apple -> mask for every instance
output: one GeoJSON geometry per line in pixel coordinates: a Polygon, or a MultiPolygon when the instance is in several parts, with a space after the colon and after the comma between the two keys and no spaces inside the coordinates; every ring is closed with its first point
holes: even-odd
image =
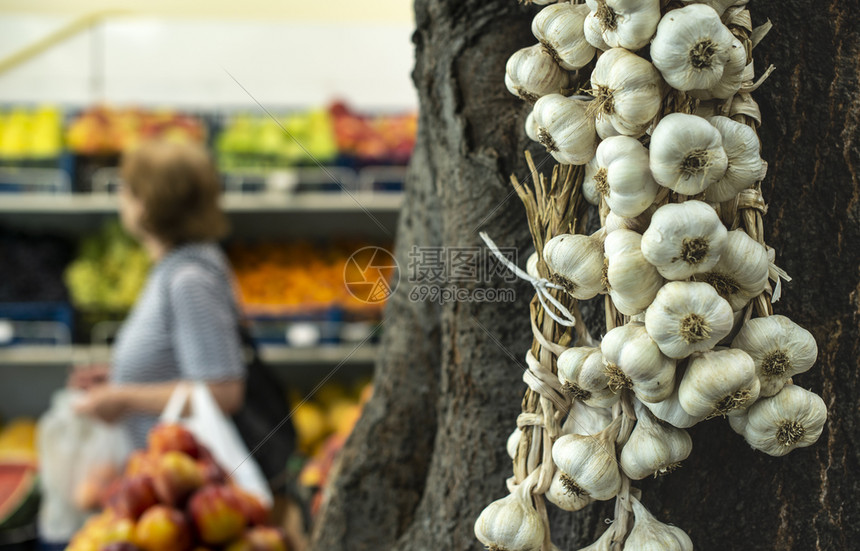
{"type": "Polygon", "coordinates": [[[204,483],[209,484],[221,484],[226,483],[228,476],[222,467],[216,461],[209,450],[204,446],[200,446],[200,456],[197,462],[200,469],[203,475],[204,483]]]}
{"type": "Polygon", "coordinates": [[[204,484],[204,473],[196,461],[188,455],[179,451],[168,451],[159,457],[156,463],[153,479],[156,494],[161,502],[173,506],[180,506],[189,495],[204,484]]]}
{"type": "Polygon", "coordinates": [[[247,523],[240,500],[236,494],[229,486],[219,485],[207,485],[195,493],[189,500],[188,509],[196,527],[201,540],[207,544],[225,544],[235,539],[243,532],[247,523]]]}
{"type": "Polygon", "coordinates": [[[132,543],[126,541],[122,542],[115,542],[107,544],[99,548],[99,551],[141,551],[141,549],[132,543]]]}
{"type": "Polygon", "coordinates": [[[148,444],[150,452],[156,455],[160,455],[170,451],[179,451],[184,453],[195,459],[200,458],[200,445],[189,430],[179,424],[160,424],[153,428],[148,436],[148,444]]]}
{"type": "Polygon", "coordinates": [[[116,512],[118,516],[136,520],[149,508],[158,504],[158,498],[151,478],[146,475],[137,475],[122,480],[119,487],[108,500],[108,508],[116,512]]]}
{"type": "Polygon", "coordinates": [[[282,531],[276,528],[268,526],[257,526],[249,530],[245,533],[245,537],[251,544],[253,551],[290,551],[282,531]]]}
{"type": "Polygon", "coordinates": [[[145,512],[140,518],[135,528],[134,535],[134,543],[144,551],[186,551],[191,548],[192,543],[191,532],[185,516],[181,511],[162,505],[156,505],[145,512]]]}
{"type": "Polygon", "coordinates": [[[149,453],[145,450],[137,450],[131,453],[126,463],[124,474],[127,476],[132,476],[144,474],[151,475],[153,472],[155,456],[149,453]]]}
{"type": "Polygon", "coordinates": [[[262,502],[255,496],[245,491],[238,487],[233,487],[232,489],[239,501],[241,509],[249,525],[253,526],[267,524],[269,520],[269,512],[262,502]]]}

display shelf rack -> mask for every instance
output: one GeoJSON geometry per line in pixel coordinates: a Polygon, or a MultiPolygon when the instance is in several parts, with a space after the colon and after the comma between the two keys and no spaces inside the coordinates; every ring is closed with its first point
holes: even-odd
{"type": "MultiPolygon", "coordinates": [[[[369,344],[361,345],[342,344],[328,346],[306,347],[266,346],[261,347],[261,354],[264,362],[273,366],[318,365],[357,364],[372,364],[378,355],[378,346],[369,344]]],[[[32,366],[66,366],[74,364],[92,364],[110,361],[110,348],[105,346],[72,345],[74,346],[17,346],[0,348],[0,365],[25,367],[32,366]]]]}

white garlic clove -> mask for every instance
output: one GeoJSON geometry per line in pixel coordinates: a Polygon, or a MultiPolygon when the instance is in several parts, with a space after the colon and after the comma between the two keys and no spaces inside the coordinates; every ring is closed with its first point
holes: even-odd
{"type": "Polygon", "coordinates": [[[579,400],[573,400],[567,416],[562,426],[562,434],[596,435],[600,433],[611,423],[612,419],[611,410],[607,407],[592,407],[579,400]]]}
{"type": "Polygon", "coordinates": [[[516,428],[509,436],[506,442],[506,450],[509,456],[512,460],[515,459],[521,436],[522,436],[522,432],[520,428],[516,428]]]}
{"type": "Polygon", "coordinates": [[[530,490],[520,485],[509,495],[490,504],[482,511],[475,524],[474,531],[478,540],[490,549],[501,551],[539,551],[542,545],[545,531],[543,521],[533,505],[530,490]]]}
{"type": "Polygon", "coordinates": [[[734,311],[738,311],[748,304],[750,300],[764,292],[768,281],[769,263],[765,247],[750,237],[741,229],[728,232],[725,246],[717,263],[707,272],[693,275],[693,280],[705,282],[713,286],[719,295],[728,301],[734,311]]]}
{"type": "Polygon", "coordinates": [[[565,485],[563,481],[564,474],[559,470],[556,470],[549,488],[545,494],[546,499],[563,510],[572,512],[580,510],[594,501],[589,497],[585,495],[578,495],[570,491],[565,485]]]}
{"type": "Polygon", "coordinates": [[[672,280],[686,279],[694,274],[710,271],[718,261],[726,243],[727,232],[714,209],[707,204],[700,201],[690,200],[682,203],[672,203],[664,205],[655,211],[647,230],[643,234],[641,242],[641,250],[645,258],[654,265],[663,277],[672,280]]]}
{"type": "Polygon", "coordinates": [[[623,473],[633,480],[640,480],[649,476],[656,476],[672,472],[688,457],[692,450],[692,439],[686,431],[659,421],[653,415],[641,402],[635,400],[634,405],[637,418],[636,424],[621,452],[619,460],[623,473]]]}
{"type": "Polygon", "coordinates": [[[538,131],[539,129],[534,117],[534,113],[532,110],[527,117],[524,125],[526,134],[532,141],[539,142],[538,131]]]}
{"type": "Polygon", "coordinates": [[[585,19],[589,12],[588,6],[563,2],[542,9],[535,17],[532,23],[532,32],[541,44],[563,69],[573,71],[581,68],[590,62],[595,53],[595,49],[585,38],[583,27],[585,19]]]}
{"type": "Polygon", "coordinates": [[[631,498],[635,520],[634,525],[624,544],[624,551],[693,551],[693,544],[688,535],[680,528],[659,522],[637,499],[631,498]]]}
{"type": "Polygon", "coordinates": [[[675,386],[673,392],[669,397],[661,402],[653,403],[641,402],[658,419],[678,428],[689,428],[704,420],[705,416],[692,416],[685,411],[681,406],[678,399],[678,390],[680,383],[685,373],[685,368],[679,368],[676,373],[675,382],[675,386]]]}
{"type": "Polygon", "coordinates": [[[604,225],[605,235],[608,235],[617,229],[627,229],[641,234],[647,229],[654,212],[657,210],[653,204],[640,215],[634,218],[629,218],[623,217],[611,211],[607,214],[604,225]]]}
{"type": "Polygon", "coordinates": [[[601,119],[607,119],[618,133],[628,136],[637,137],[645,133],[660,110],[662,101],[662,80],[658,72],[650,62],[622,48],[613,48],[600,55],[591,76],[591,83],[596,97],[590,109],[601,119]]]}
{"type": "Polygon", "coordinates": [[[816,442],[821,435],[827,416],[827,408],[823,400],[816,394],[795,385],[787,385],[774,396],[761,399],[748,410],[747,422],[743,430],[743,436],[753,448],[773,456],[782,456],[799,447],[807,447],[816,442]]]}
{"type": "Polygon", "coordinates": [[[706,120],[698,116],[681,113],[673,113],[662,118],[653,131],[649,148],[650,152],[650,169],[655,180],[661,185],[679,193],[687,195],[696,195],[706,190],[709,186],[723,177],[727,169],[728,159],[722,144],[722,138],[720,132],[706,120]]]}
{"type": "Polygon", "coordinates": [[[745,410],[740,413],[736,415],[731,415],[727,416],[728,421],[730,426],[734,432],[738,434],[743,435],[745,429],[748,422],[748,410],[745,410]]]}
{"type": "Polygon", "coordinates": [[[656,267],[647,261],[641,251],[641,235],[632,230],[619,229],[607,234],[604,243],[604,249],[607,262],[607,279],[609,294],[616,308],[625,315],[631,316],[641,313],[649,306],[664,283],[663,279],[656,267]]]}
{"type": "Polygon", "coordinates": [[[761,396],[772,396],[781,390],[790,378],[811,368],[817,357],[818,349],[814,337],[808,331],[784,316],[775,315],[767,317],[751,319],[745,323],[732,343],[732,347],[743,350],[751,356],[755,364],[755,370],[761,382],[761,396]]]}
{"type": "Polygon", "coordinates": [[[601,349],[609,378],[609,388],[618,391],[624,388],[632,389],[639,399],[648,402],[658,402],[669,397],[674,389],[675,361],[665,356],[647,332],[643,324],[629,323],[610,330],[604,337],[601,344],[601,349]]]}
{"type": "Polygon", "coordinates": [[[685,4],[689,4],[696,3],[703,4],[712,7],[716,11],[718,15],[722,16],[726,9],[731,6],[737,3],[737,0],[682,0],[685,4]]]}
{"type": "Polygon", "coordinates": [[[614,542],[613,538],[614,532],[613,528],[611,527],[604,531],[603,533],[595,542],[588,546],[579,550],[580,551],[612,551],[614,542]]]}
{"type": "Polygon", "coordinates": [[[540,275],[538,271],[538,266],[539,258],[536,250],[528,257],[526,265],[526,272],[532,277],[536,279],[540,279],[540,275]]]}
{"type": "Polygon", "coordinates": [[[635,218],[651,206],[657,194],[659,187],[652,177],[649,166],[648,150],[637,140],[627,136],[618,136],[604,139],[597,148],[595,156],[586,166],[585,177],[582,185],[583,193],[592,204],[599,204],[599,197],[603,198],[612,211],[623,217],[635,218]]]}
{"type": "Polygon", "coordinates": [[[645,326],[648,333],[668,358],[681,359],[695,352],[708,350],[728,334],[732,327],[733,317],[730,305],[708,284],[697,282],[671,282],[664,285],[646,311],[645,318],[645,326]]]}
{"type": "Polygon", "coordinates": [[[720,132],[722,139],[722,145],[728,160],[727,170],[722,178],[709,186],[705,193],[706,200],[710,202],[720,202],[732,199],[742,190],[748,188],[763,177],[763,161],[759,154],[760,143],[756,133],[751,127],[722,116],[715,116],[708,119],[711,124],[720,132]]]}
{"type": "Polygon", "coordinates": [[[595,237],[578,234],[562,234],[553,238],[544,245],[543,258],[550,271],[552,281],[564,287],[567,292],[575,298],[582,300],[589,299],[604,291],[605,285],[603,274],[604,264],[603,245],[601,241],[595,237]]]}
{"type": "Polygon", "coordinates": [[[616,496],[621,487],[621,478],[615,454],[615,441],[620,423],[616,420],[596,436],[587,436],[572,434],[564,435],[557,439],[552,448],[552,459],[562,472],[561,481],[567,491],[576,496],[586,496],[599,501],[611,499],[616,496]]]}
{"type": "MultiPolygon", "coordinates": [[[[650,50],[652,61],[668,84],[681,91],[704,90],[712,90],[720,84],[727,70],[736,71],[735,65],[729,66],[739,47],[742,52],[743,47],[721,20],[713,8],[700,4],[692,4],[683,8],[672,10],[665,14],[659,23],[650,50]]],[[[726,95],[728,89],[720,88],[718,92],[721,98],[730,97],[741,86],[738,82],[738,87],[726,95]]]]}
{"type": "Polygon", "coordinates": [[[600,47],[602,43],[614,48],[623,48],[634,51],[646,46],[653,36],[660,18],[660,4],[658,0],[586,0],[586,4],[590,10],[586,24],[593,34],[599,34],[599,40],[594,36],[589,36],[596,47],[600,47]]]}
{"type": "Polygon", "coordinates": [[[538,140],[560,164],[583,165],[593,157],[597,146],[597,138],[594,117],[588,113],[588,101],[572,98],[568,98],[560,94],[548,94],[536,101],[533,112],[538,128],[537,134],[538,140]]]}
{"type": "Polygon", "coordinates": [[[724,416],[735,410],[748,408],[758,399],[760,392],[760,383],[755,374],[755,367],[751,357],[744,351],[736,349],[722,349],[693,354],[688,363],[687,369],[679,386],[678,396],[680,405],[692,416],[705,416],[709,417],[724,416]]]}
{"type": "Polygon", "coordinates": [[[599,138],[604,139],[615,136],[621,135],[612,124],[608,117],[601,113],[597,113],[595,121],[595,127],[599,138]]]}
{"type": "Polygon", "coordinates": [[[558,65],[551,55],[539,44],[516,51],[507,61],[505,81],[506,86],[511,93],[527,101],[536,102],[540,97],[550,94],[558,94],[562,92],[568,87],[570,80],[570,75],[558,65]]]}
{"type": "Polygon", "coordinates": [[[602,355],[599,348],[583,347],[576,347],[565,350],[557,359],[558,377],[564,392],[573,400],[582,402],[590,406],[599,408],[613,406],[620,397],[609,389],[609,380],[606,372],[602,355]]]}

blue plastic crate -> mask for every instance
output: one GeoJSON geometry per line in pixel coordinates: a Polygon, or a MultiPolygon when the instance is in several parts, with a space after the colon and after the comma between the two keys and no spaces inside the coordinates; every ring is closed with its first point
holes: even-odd
{"type": "MultiPolygon", "coordinates": [[[[68,335],[72,335],[73,327],[74,311],[70,303],[60,302],[21,302],[19,303],[0,303],[0,320],[15,322],[52,322],[64,326],[68,331],[68,335]]],[[[11,341],[4,343],[0,342],[0,346],[22,344],[57,344],[56,340],[48,337],[28,336],[17,332],[11,341]]]]}

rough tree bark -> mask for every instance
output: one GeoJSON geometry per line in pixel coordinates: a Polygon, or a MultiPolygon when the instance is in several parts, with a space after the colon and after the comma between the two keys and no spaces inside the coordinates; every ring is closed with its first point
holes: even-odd
{"type": "MultiPolygon", "coordinates": [[[[521,153],[529,145],[521,127],[528,108],[506,91],[502,82],[507,56],[534,41],[528,27],[537,8],[521,7],[513,0],[416,0],[416,62],[413,77],[420,99],[419,137],[408,178],[406,203],[399,222],[396,253],[405,276],[387,308],[382,353],[376,369],[376,392],[348,443],[315,532],[314,550],[378,550],[481,549],[472,534],[474,519],[487,503],[502,496],[512,466],[503,447],[521,407],[523,356],[532,339],[527,321],[531,288],[514,283],[516,303],[451,303],[440,305],[410,301],[406,267],[412,246],[479,246],[478,229],[487,230],[499,244],[519,247],[522,263],[531,246],[522,206],[507,180],[510,174],[526,175],[521,153]]],[[[792,277],[775,309],[812,331],[820,347],[819,362],[796,382],[822,395],[831,413],[818,444],[777,459],[751,450],[725,423],[712,421],[693,428],[694,451],[682,469],[669,476],[642,482],[645,504],[662,520],[685,528],[699,550],[844,550],[857,548],[860,484],[860,417],[860,319],[860,129],[860,29],[856,24],[857,0],[812,5],[798,0],[758,0],[750,5],[755,25],[771,18],[775,28],[754,52],[758,69],[773,63],[778,69],[755,94],[764,115],[760,134],[769,170],[762,190],[769,207],[765,220],[767,242],[777,250],[778,262],[792,277]]],[[[552,512],[553,540],[562,549],[575,549],[592,542],[611,513],[607,504],[576,513],[552,512]]]]}

